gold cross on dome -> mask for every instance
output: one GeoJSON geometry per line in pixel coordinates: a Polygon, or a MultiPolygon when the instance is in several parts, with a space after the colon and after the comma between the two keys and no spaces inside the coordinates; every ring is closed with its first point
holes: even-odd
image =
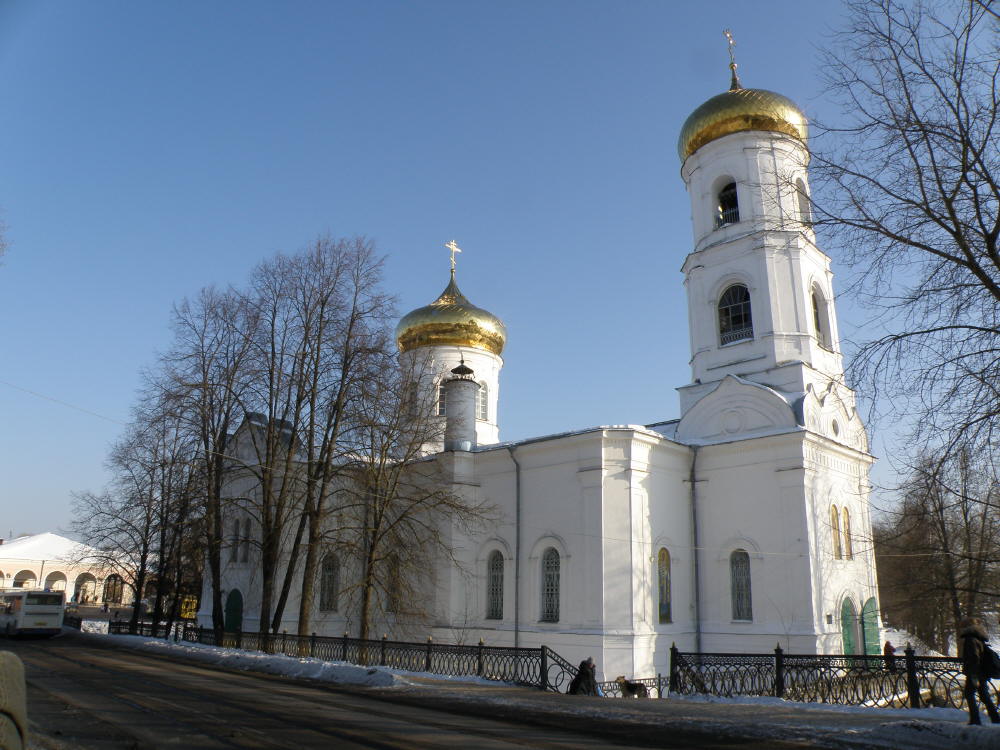
{"type": "Polygon", "coordinates": [[[461,253],[462,251],[458,246],[455,240],[451,240],[450,242],[443,245],[450,250],[451,256],[451,270],[453,274],[456,268],[455,253],[461,253]]]}
{"type": "Polygon", "coordinates": [[[735,54],[734,50],[736,43],[730,29],[725,29],[723,33],[728,41],[728,49],[730,58],[731,82],[730,90],[739,90],[741,86],[737,72],[737,64],[735,60],[735,54]]]}

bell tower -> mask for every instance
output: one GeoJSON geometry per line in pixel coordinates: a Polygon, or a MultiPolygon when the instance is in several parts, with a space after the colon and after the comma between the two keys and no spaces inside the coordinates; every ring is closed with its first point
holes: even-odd
{"type": "Polygon", "coordinates": [[[829,257],[817,247],[810,216],[806,117],[790,99],[770,90],[742,88],[732,57],[730,90],[708,99],[687,118],[677,142],[683,177],[691,200],[694,248],[683,264],[689,311],[692,383],[680,389],[682,414],[727,376],[733,375],[786,392],[843,390],[853,409],[853,395],[843,385],[843,366],[838,334],[829,257]]]}

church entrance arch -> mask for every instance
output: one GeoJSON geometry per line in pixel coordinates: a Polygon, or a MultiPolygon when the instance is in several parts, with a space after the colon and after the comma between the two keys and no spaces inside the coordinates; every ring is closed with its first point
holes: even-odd
{"type": "Polygon", "coordinates": [[[850,598],[845,598],[842,605],[841,618],[843,649],[843,654],[860,654],[857,629],[858,621],[857,612],[855,606],[850,598]]]}
{"type": "Polygon", "coordinates": [[[234,589],[229,592],[226,600],[224,616],[224,630],[227,632],[242,632],[243,603],[243,598],[241,593],[238,589],[234,589]]]}
{"type": "Polygon", "coordinates": [[[877,655],[881,654],[880,643],[880,638],[876,600],[872,597],[867,600],[862,608],[861,623],[863,637],[864,653],[868,655],[877,655]]]}

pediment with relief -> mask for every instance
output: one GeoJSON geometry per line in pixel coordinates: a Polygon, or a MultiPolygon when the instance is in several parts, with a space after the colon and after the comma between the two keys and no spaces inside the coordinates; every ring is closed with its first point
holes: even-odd
{"type": "Polygon", "coordinates": [[[774,389],[731,375],[723,379],[716,388],[704,396],[688,410],[678,425],[676,436],[680,442],[697,441],[719,442],[782,431],[798,427],[795,412],[788,400],[774,389]]]}

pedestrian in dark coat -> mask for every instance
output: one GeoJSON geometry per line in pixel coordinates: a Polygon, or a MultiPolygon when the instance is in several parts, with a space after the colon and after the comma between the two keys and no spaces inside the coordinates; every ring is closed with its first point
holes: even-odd
{"type": "Polygon", "coordinates": [[[571,682],[568,693],[575,695],[598,695],[596,680],[596,670],[593,657],[589,657],[580,663],[578,672],[571,682]]]}
{"type": "Polygon", "coordinates": [[[894,672],[896,667],[895,660],[895,655],[896,649],[888,639],[885,643],[883,650],[883,654],[885,658],[886,669],[891,672],[894,672]]]}
{"type": "Polygon", "coordinates": [[[966,677],[966,681],[964,693],[970,716],[969,724],[981,724],[981,717],[976,701],[977,694],[985,707],[992,723],[1000,723],[1000,717],[990,695],[988,673],[984,668],[985,647],[988,639],[983,623],[977,618],[967,618],[960,623],[961,654],[963,663],[963,673],[966,677]]]}

